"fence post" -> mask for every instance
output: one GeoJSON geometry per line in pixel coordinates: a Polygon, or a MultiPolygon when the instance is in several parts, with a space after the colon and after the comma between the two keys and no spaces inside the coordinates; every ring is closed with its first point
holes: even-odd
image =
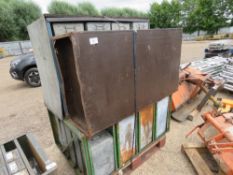
{"type": "Polygon", "coordinates": [[[20,40],[19,43],[18,42],[21,53],[22,55],[24,53],[21,42],[20,40]]]}

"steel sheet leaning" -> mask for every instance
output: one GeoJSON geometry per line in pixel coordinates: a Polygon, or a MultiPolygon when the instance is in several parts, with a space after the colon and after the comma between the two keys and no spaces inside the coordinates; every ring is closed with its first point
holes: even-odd
{"type": "Polygon", "coordinates": [[[109,127],[146,106],[155,102],[171,94],[177,89],[178,84],[181,42],[181,29],[155,29],[157,30],[127,31],[73,33],[59,37],[55,37],[55,47],[60,70],[63,83],[62,91],[66,115],[74,120],[85,134],[91,136],[100,131],[109,127]],[[111,47],[111,52],[105,49],[111,47]]]}
{"type": "Polygon", "coordinates": [[[167,29],[161,30],[157,29],[155,30],[141,30],[137,31],[136,44],[136,60],[135,58],[136,66],[136,104],[136,110],[138,111],[144,107],[157,101],[171,94],[178,89],[179,74],[179,70],[181,50],[181,41],[182,29],[167,29]]]}
{"type": "Polygon", "coordinates": [[[99,32],[73,33],[63,38],[57,38],[55,42],[55,47],[57,51],[57,56],[64,83],[64,91],[67,109],[67,116],[71,117],[78,125],[81,130],[86,134],[90,136],[97,132],[107,128],[118,122],[127,116],[135,112],[134,89],[134,81],[133,48],[133,38],[132,31],[116,31],[112,32],[99,32]],[[106,50],[106,48],[112,49],[110,51],[106,50]]]}

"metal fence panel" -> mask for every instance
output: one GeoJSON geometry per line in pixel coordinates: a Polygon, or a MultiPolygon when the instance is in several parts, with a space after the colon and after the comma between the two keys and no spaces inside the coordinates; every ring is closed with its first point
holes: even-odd
{"type": "Polygon", "coordinates": [[[31,42],[29,41],[14,41],[10,42],[0,42],[0,49],[2,53],[1,52],[1,56],[5,57],[8,56],[13,56],[22,54],[30,52],[32,48],[31,42]]]}

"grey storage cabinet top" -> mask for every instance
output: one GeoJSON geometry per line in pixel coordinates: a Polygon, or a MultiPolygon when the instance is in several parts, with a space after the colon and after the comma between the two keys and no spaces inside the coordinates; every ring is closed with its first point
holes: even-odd
{"type": "Polygon", "coordinates": [[[55,35],[59,35],[64,34],[71,32],[75,32],[84,31],[84,25],[81,23],[56,23],[54,24],[53,25],[53,30],[55,35]]]}

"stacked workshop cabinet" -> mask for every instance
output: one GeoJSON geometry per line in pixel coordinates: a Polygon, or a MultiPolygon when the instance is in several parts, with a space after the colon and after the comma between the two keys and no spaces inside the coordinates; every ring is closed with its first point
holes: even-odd
{"type": "Polygon", "coordinates": [[[181,30],[177,29],[165,30],[147,30],[149,25],[148,19],[120,18],[115,19],[98,17],[74,17],[45,15],[30,25],[28,29],[35,55],[40,75],[44,99],[48,111],[55,142],[79,174],[107,175],[124,168],[148,148],[164,138],[169,125],[169,96],[177,89],[181,41],[181,30]]]}

